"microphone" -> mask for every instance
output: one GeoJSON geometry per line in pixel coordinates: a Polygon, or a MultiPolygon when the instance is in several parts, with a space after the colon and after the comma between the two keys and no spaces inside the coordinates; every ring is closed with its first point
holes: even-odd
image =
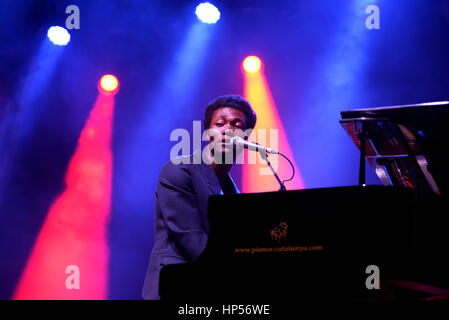
{"type": "Polygon", "coordinates": [[[235,136],[230,139],[230,142],[234,147],[239,148],[243,148],[254,151],[264,151],[267,153],[274,154],[278,154],[280,153],[276,150],[272,148],[267,147],[254,142],[249,142],[245,140],[238,136],[235,136]]]}

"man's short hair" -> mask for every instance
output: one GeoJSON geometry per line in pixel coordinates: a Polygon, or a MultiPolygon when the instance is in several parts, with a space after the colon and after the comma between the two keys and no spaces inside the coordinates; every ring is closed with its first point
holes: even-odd
{"type": "Polygon", "coordinates": [[[210,127],[212,116],[215,111],[220,108],[227,107],[237,109],[245,114],[245,121],[246,129],[253,129],[255,126],[257,118],[255,113],[248,102],[243,98],[238,95],[231,94],[227,95],[220,96],[211,101],[207,106],[205,114],[204,126],[205,130],[209,129],[210,127]]]}

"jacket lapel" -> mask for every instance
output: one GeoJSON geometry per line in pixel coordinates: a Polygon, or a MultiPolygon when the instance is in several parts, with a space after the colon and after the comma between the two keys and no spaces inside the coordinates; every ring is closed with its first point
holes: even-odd
{"type": "Polygon", "coordinates": [[[215,195],[219,195],[221,192],[221,188],[217,177],[211,165],[205,164],[207,163],[202,163],[201,166],[201,170],[204,178],[207,183],[209,188],[212,192],[215,195]]]}

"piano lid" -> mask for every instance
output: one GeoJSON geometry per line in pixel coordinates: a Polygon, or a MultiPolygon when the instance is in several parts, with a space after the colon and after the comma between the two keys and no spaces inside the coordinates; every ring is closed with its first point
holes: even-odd
{"type": "Polygon", "coordinates": [[[356,145],[361,151],[361,134],[363,129],[366,135],[365,148],[365,155],[368,162],[374,169],[384,185],[389,185],[410,187],[419,190],[432,191],[438,194],[448,194],[449,169],[447,165],[446,154],[449,149],[449,136],[448,132],[449,116],[449,101],[428,103],[370,108],[342,111],[340,123],[356,145]]]}

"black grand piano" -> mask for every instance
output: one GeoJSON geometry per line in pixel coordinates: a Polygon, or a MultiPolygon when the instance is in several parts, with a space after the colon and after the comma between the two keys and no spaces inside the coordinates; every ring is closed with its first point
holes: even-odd
{"type": "Polygon", "coordinates": [[[341,112],[341,124],[361,152],[358,186],[297,190],[278,192],[217,196],[209,197],[210,233],[206,249],[196,261],[185,264],[167,265],[161,270],[159,291],[162,300],[223,302],[241,299],[258,301],[316,299],[449,299],[449,265],[446,256],[449,248],[448,187],[448,168],[444,154],[449,148],[447,128],[449,121],[449,102],[350,110],[341,112]],[[369,186],[365,184],[365,159],[371,165],[384,185],[369,186]]]}

